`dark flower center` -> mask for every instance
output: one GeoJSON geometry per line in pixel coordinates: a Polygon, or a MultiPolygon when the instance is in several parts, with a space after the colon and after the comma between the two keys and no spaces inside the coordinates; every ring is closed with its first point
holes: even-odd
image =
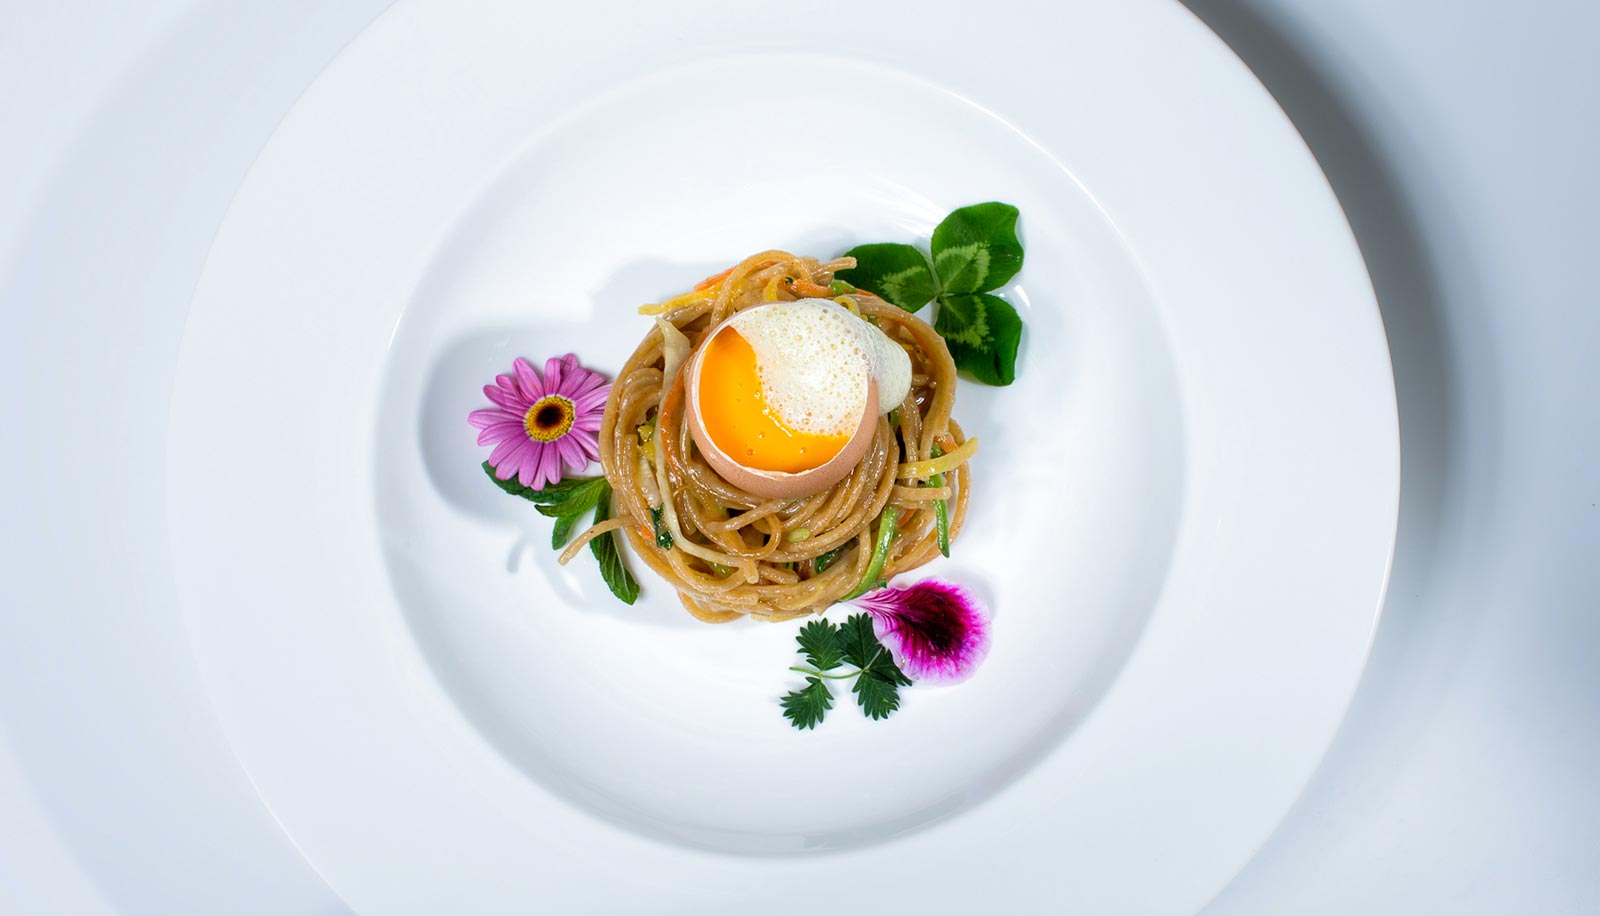
{"type": "Polygon", "coordinates": [[[549,395],[535,402],[525,415],[524,426],[527,433],[532,439],[542,442],[551,442],[564,436],[571,428],[575,419],[575,405],[567,398],[557,395],[549,395]]]}

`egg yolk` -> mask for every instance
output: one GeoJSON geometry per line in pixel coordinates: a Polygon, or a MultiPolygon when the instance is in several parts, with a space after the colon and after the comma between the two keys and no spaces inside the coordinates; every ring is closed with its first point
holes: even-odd
{"type": "Polygon", "coordinates": [[[837,455],[849,441],[849,434],[823,435],[794,430],[783,423],[764,398],[754,349],[733,327],[725,327],[707,345],[701,360],[699,380],[699,409],[701,422],[711,441],[736,463],[755,470],[795,473],[819,467],[837,455]]]}

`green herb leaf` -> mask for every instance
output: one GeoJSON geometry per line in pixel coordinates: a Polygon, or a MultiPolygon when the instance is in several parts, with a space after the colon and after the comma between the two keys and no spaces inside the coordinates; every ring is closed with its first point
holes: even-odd
{"type": "Polygon", "coordinates": [[[898,533],[896,526],[899,510],[897,506],[889,505],[884,508],[879,518],[873,553],[865,570],[856,587],[841,600],[847,600],[858,597],[872,589],[873,583],[877,582],[887,559],[889,550],[898,533]]]}
{"type": "Polygon", "coordinates": [[[674,541],[670,530],[663,521],[663,509],[661,507],[649,509],[654,530],[655,542],[658,547],[665,550],[672,549],[674,541]]]}
{"type": "Polygon", "coordinates": [[[830,621],[818,619],[806,623],[798,633],[796,639],[807,661],[819,671],[826,671],[839,665],[843,657],[843,651],[839,643],[838,627],[830,621]]]}
{"type": "Polygon", "coordinates": [[[884,719],[899,708],[900,700],[898,684],[886,676],[875,671],[864,671],[856,680],[852,689],[864,714],[875,720],[884,719]]]}
{"type": "Polygon", "coordinates": [[[610,488],[605,478],[592,478],[579,485],[563,491],[566,497],[557,503],[536,505],[536,511],[545,516],[554,518],[575,517],[588,512],[593,509],[603,496],[609,498],[610,488]]]}
{"type": "Polygon", "coordinates": [[[604,478],[568,478],[540,489],[535,489],[522,486],[516,477],[506,480],[498,478],[492,465],[486,461],[481,464],[491,481],[506,493],[523,498],[542,506],[558,504],[570,498],[577,492],[593,487],[598,483],[604,483],[604,478]]]}
{"type": "Polygon", "coordinates": [[[923,254],[913,246],[899,243],[877,243],[857,246],[846,252],[844,256],[857,258],[857,267],[837,272],[837,277],[856,287],[867,290],[908,311],[915,312],[924,307],[937,293],[933,275],[923,254]]]}
{"type": "MultiPolygon", "coordinates": [[[[632,605],[640,594],[639,586],[623,562],[620,551],[621,532],[613,531],[592,539],[589,545],[598,562],[603,579],[613,594],[626,604],[632,605]]],[[[608,484],[594,506],[594,521],[597,525],[610,517],[611,492],[608,484]]]]}
{"type": "Polygon", "coordinates": [[[949,296],[942,299],[934,328],[944,337],[957,366],[982,382],[993,385],[1010,385],[1016,378],[1016,357],[1022,330],[1022,322],[1014,308],[1004,300],[987,293],[978,294],[949,296]]]}
{"type": "Polygon", "coordinates": [[[780,700],[784,715],[796,729],[811,729],[823,719],[827,711],[832,708],[833,698],[831,692],[823,681],[816,677],[806,677],[807,686],[787,694],[780,700]]]}
{"type": "Polygon", "coordinates": [[[875,635],[869,614],[854,614],[849,617],[838,627],[838,642],[845,662],[865,671],[883,650],[875,635]]]}
{"type": "Polygon", "coordinates": [[[856,614],[849,617],[839,628],[839,643],[845,661],[864,672],[870,672],[897,685],[908,686],[912,683],[894,663],[891,653],[876,637],[869,614],[856,614]]]}
{"type": "Polygon", "coordinates": [[[933,232],[931,246],[934,269],[945,294],[967,294],[994,290],[1008,282],[1023,266],[1023,249],[1016,235],[1017,209],[1009,204],[990,202],[961,208],[951,213],[933,232]]]}
{"type": "Polygon", "coordinates": [[[556,519],[552,529],[552,549],[559,551],[565,547],[569,540],[572,527],[578,517],[577,515],[568,515],[556,519]]]}
{"type": "Polygon", "coordinates": [[[833,564],[842,553],[849,545],[851,541],[846,542],[819,555],[812,560],[813,575],[820,574],[833,564]]]}

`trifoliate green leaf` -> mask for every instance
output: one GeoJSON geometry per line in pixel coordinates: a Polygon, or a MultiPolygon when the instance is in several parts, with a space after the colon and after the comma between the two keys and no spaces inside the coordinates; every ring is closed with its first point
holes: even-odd
{"type": "Polygon", "coordinates": [[[1023,249],[1016,235],[1017,209],[1007,204],[988,202],[961,208],[951,213],[934,231],[931,241],[932,261],[944,295],[974,293],[995,290],[1007,282],[1022,268],[1023,249]]]}
{"type": "Polygon", "coordinates": [[[856,614],[851,616],[839,627],[838,640],[845,662],[865,670],[883,650],[874,633],[870,617],[865,614],[856,614]]]}
{"type": "Polygon", "coordinates": [[[947,296],[941,299],[934,327],[943,336],[958,367],[985,384],[1002,386],[1011,384],[1016,378],[1016,358],[1022,330],[1022,322],[1015,309],[1006,301],[988,293],[947,296]]]}
{"type": "Polygon", "coordinates": [[[838,666],[843,658],[837,626],[830,621],[817,619],[805,624],[798,633],[796,638],[801,650],[809,664],[819,671],[827,671],[838,666]]]}
{"type": "Polygon", "coordinates": [[[780,701],[784,715],[798,729],[811,729],[823,719],[827,711],[832,708],[833,698],[830,690],[822,680],[814,676],[806,678],[807,686],[786,694],[780,701]]]}
{"type": "Polygon", "coordinates": [[[858,676],[852,689],[864,714],[875,720],[884,719],[899,708],[900,702],[898,684],[885,675],[873,670],[868,670],[858,676]]]}
{"type": "Polygon", "coordinates": [[[844,254],[857,259],[857,267],[837,272],[837,277],[858,288],[866,290],[907,311],[916,312],[933,299],[937,292],[932,272],[923,254],[913,246],[899,243],[878,243],[857,246],[844,254]]]}

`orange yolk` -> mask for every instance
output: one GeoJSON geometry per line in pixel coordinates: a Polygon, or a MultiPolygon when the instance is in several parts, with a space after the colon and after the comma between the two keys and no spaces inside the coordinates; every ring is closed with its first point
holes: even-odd
{"type": "Polygon", "coordinates": [[[763,395],[754,349],[733,327],[725,327],[707,345],[701,360],[699,380],[699,409],[701,422],[711,441],[738,465],[758,470],[794,473],[819,467],[840,452],[850,439],[849,434],[823,435],[797,431],[784,425],[763,395]]]}

